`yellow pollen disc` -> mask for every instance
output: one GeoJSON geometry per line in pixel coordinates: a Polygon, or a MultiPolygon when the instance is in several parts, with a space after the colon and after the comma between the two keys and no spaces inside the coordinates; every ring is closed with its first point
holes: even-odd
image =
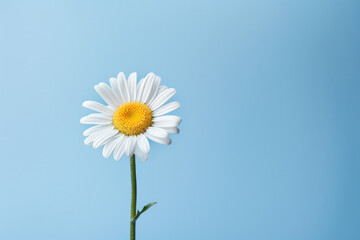
{"type": "Polygon", "coordinates": [[[115,128],[125,135],[130,135],[135,136],[145,132],[147,128],[151,126],[152,122],[152,112],[150,108],[146,105],[142,103],[138,102],[127,102],[118,107],[114,113],[112,121],[115,128]]]}

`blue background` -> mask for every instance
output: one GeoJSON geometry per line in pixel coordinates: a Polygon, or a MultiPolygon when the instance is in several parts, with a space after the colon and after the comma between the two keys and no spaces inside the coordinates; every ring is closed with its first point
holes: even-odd
{"type": "Polygon", "coordinates": [[[176,100],[183,104],[175,113],[183,117],[180,135],[174,135],[171,147],[152,143],[149,162],[138,164],[138,207],[154,200],[160,202],[141,217],[137,225],[137,239],[207,239],[211,240],[228,239],[267,240],[360,239],[360,107],[360,1],[189,1],[179,1],[23,1],[0,1],[0,105],[1,109],[0,128],[0,240],[29,239],[43,240],[84,239],[129,239],[130,184],[129,162],[125,157],[119,162],[101,157],[101,151],[84,145],[82,132],[88,127],[79,123],[79,119],[91,112],[80,105],[85,100],[100,100],[92,86],[123,71],[127,75],[136,70],[142,78],[151,71],[161,76],[164,84],[177,89],[176,100]]]}

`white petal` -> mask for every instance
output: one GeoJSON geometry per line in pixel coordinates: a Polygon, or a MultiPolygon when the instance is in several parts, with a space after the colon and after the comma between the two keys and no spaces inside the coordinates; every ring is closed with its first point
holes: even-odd
{"type": "Polygon", "coordinates": [[[144,162],[148,160],[148,154],[141,151],[141,150],[137,145],[135,149],[135,154],[136,156],[139,160],[144,162]]]}
{"type": "Polygon", "coordinates": [[[163,85],[159,87],[157,95],[158,94],[159,95],[161,93],[167,89],[168,89],[168,87],[163,85]]]}
{"type": "Polygon", "coordinates": [[[148,139],[144,136],[146,135],[141,134],[137,136],[137,147],[144,153],[149,153],[150,151],[150,147],[148,139]]]}
{"type": "Polygon", "coordinates": [[[129,136],[128,138],[127,136],[126,143],[125,151],[127,156],[130,157],[134,154],[135,149],[136,145],[136,136],[129,136]]]}
{"type": "Polygon", "coordinates": [[[169,88],[171,89],[166,89],[166,90],[159,94],[158,95],[150,105],[150,109],[151,108],[153,112],[154,111],[161,106],[173,96],[176,92],[177,91],[173,88],[169,88]]]}
{"type": "Polygon", "coordinates": [[[173,102],[166,104],[160,107],[153,112],[153,116],[160,116],[168,113],[175,110],[181,106],[179,102],[173,102]]]}
{"type": "Polygon", "coordinates": [[[119,105],[124,104],[125,100],[122,95],[120,89],[120,84],[118,79],[116,78],[110,78],[110,84],[114,92],[117,99],[118,106],[119,105]]]}
{"type": "Polygon", "coordinates": [[[104,105],[94,101],[87,101],[83,102],[82,106],[89,109],[99,112],[104,114],[111,115],[113,114],[113,110],[112,110],[106,106],[104,106],[104,105]]]}
{"type": "Polygon", "coordinates": [[[116,161],[120,160],[123,155],[124,155],[125,151],[125,142],[126,136],[122,135],[124,137],[118,141],[115,148],[114,153],[114,160],[116,160],[116,161]]]}
{"type": "Polygon", "coordinates": [[[166,122],[170,121],[172,122],[181,123],[181,118],[179,116],[171,115],[165,115],[163,116],[155,117],[153,120],[154,123],[162,122],[166,122]]]}
{"type": "Polygon", "coordinates": [[[155,127],[150,127],[145,131],[149,134],[155,137],[162,138],[167,138],[168,136],[168,135],[167,131],[161,128],[155,127]]]}
{"type": "Polygon", "coordinates": [[[145,135],[150,139],[155,142],[159,142],[158,143],[167,145],[171,144],[171,140],[168,136],[168,138],[160,138],[153,136],[147,132],[145,132],[145,135]]]}
{"type": "Polygon", "coordinates": [[[80,119],[80,123],[85,124],[109,124],[113,121],[112,120],[111,116],[102,114],[103,113],[92,113],[94,114],[89,114],[89,115],[84,117],[80,119]]]}
{"type": "Polygon", "coordinates": [[[153,119],[153,123],[152,126],[155,127],[165,128],[168,127],[178,127],[181,122],[181,118],[177,116],[171,115],[165,115],[163,116],[156,117],[153,119]]]}
{"type": "Polygon", "coordinates": [[[98,93],[104,100],[107,104],[108,103],[110,107],[114,110],[116,109],[119,104],[117,102],[117,98],[114,92],[108,85],[104,83],[99,83],[101,84],[97,85],[94,87],[95,89],[98,93]]]}
{"type": "Polygon", "coordinates": [[[113,129],[110,131],[105,132],[95,139],[93,143],[93,146],[95,149],[101,146],[106,143],[109,139],[118,133],[119,133],[119,131],[115,129],[113,129]]]}
{"type": "Polygon", "coordinates": [[[145,78],[144,78],[142,79],[141,79],[137,86],[136,93],[136,101],[139,102],[141,101],[141,97],[144,89],[145,82],[145,78]]]}
{"type": "Polygon", "coordinates": [[[101,130],[96,131],[98,132],[93,133],[86,138],[85,137],[84,143],[87,145],[91,144],[94,140],[102,136],[103,136],[103,134],[111,131],[111,129],[105,128],[101,130]]]}
{"type": "Polygon", "coordinates": [[[110,85],[111,87],[116,94],[119,95],[120,93],[118,86],[118,83],[117,78],[112,77],[109,79],[110,85]]]}
{"type": "Polygon", "coordinates": [[[86,145],[90,145],[98,135],[99,134],[94,134],[90,135],[84,139],[84,144],[86,145]]]}
{"type": "Polygon", "coordinates": [[[106,142],[104,147],[102,153],[105,158],[108,158],[114,150],[118,141],[119,141],[119,139],[123,138],[123,135],[121,134],[119,134],[114,136],[107,142],[106,142]]]}
{"type": "Polygon", "coordinates": [[[128,81],[128,85],[130,96],[130,101],[135,101],[136,99],[136,91],[137,77],[137,73],[135,72],[129,75],[128,81]]]}
{"type": "Polygon", "coordinates": [[[161,80],[161,78],[160,77],[155,75],[155,76],[152,89],[149,95],[148,101],[147,99],[145,103],[148,105],[155,99],[158,93],[159,88],[161,80]]]}
{"type": "Polygon", "coordinates": [[[152,93],[154,80],[155,79],[155,75],[154,73],[150,73],[145,77],[144,82],[144,88],[141,97],[140,102],[145,103],[146,103],[149,98],[151,93],[152,93]]]}
{"type": "Polygon", "coordinates": [[[125,150],[124,143],[120,143],[122,144],[119,144],[119,148],[117,150],[116,155],[114,155],[114,159],[115,161],[119,161],[123,156],[125,154],[125,150]]]}
{"type": "Polygon", "coordinates": [[[179,123],[178,122],[168,121],[164,121],[162,122],[153,123],[152,125],[153,127],[164,128],[162,129],[166,128],[170,128],[177,127],[179,126],[179,123]]]}
{"type": "Polygon", "coordinates": [[[84,137],[85,136],[88,136],[97,132],[101,130],[108,129],[106,128],[111,129],[112,129],[115,127],[111,124],[100,124],[102,125],[97,125],[89,128],[83,132],[84,137]]]}
{"type": "Polygon", "coordinates": [[[121,94],[125,101],[125,102],[129,102],[130,101],[130,97],[129,90],[127,85],[127,81],[125,76],[123,72],[119,73],[117,78],[119,83],[119,89],[121,94]]]}
{"type": "Polygon", "coordinates": [[[178,134],[180,132],[179,129],[180,128],[174,127],[161,127],[164,129],[169,133],[178,134]]]}

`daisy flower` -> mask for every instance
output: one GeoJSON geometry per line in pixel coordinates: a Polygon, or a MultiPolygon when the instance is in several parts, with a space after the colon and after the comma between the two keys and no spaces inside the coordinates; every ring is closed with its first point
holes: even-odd
{"type": "Polygon", "coordinates": [[[167,145],[171,144],[169,133],[179,134],[178,126],[182,118],[172,115],[164,115],[180,107],[180,103],[176,102],[165,103],[175,94],[176,90],[165,86],[160,86],[160,77],[151,72],[137,84],[137,73],[130,74],[128,80],[122,72],[115,78],[110,78],[110,86],[103,82],[95,86],[95,90],[103,99],[106,103],[106,105],[93,101],[85,101],[82,106],[97,112],[81,118],[80,122],[84,124],[89,124],[96,125],[84,131],[86,138],[84,142],[87,145],[91,145],[95,148],[104,146],[102,152],[104,157],[108,158],[112,153],[115,160],[119,160],[125,154],[130,158],[134,153],[141,161],[147,161],[150,150],[149,139],[155,142],[167,145]]]}

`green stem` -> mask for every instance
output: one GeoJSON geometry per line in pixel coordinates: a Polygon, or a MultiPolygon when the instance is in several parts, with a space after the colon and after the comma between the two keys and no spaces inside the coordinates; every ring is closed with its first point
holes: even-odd
{"type": "Polygon", "coordinates": [[[130,158],[130,162],[131,180],[132,193],[131,202],[131,206],[130,225],[130,240],[135,240],[135,222],[132,221],[136,214],[136,205],[137,193],[136,174],[135,155],[132,155],[130,158]]]}

